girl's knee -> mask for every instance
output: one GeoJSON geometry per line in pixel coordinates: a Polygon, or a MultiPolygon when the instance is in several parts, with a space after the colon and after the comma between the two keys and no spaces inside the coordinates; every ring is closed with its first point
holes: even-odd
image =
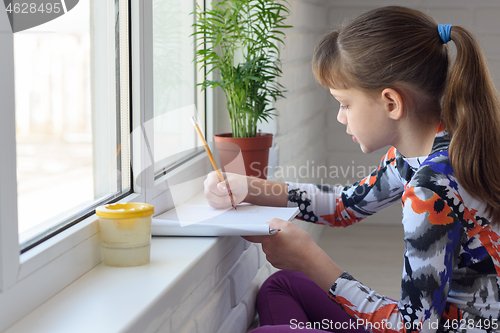
{"type": "Polygon", "coordinates": [[[308,278],[300,272],[281,270],[268,277],[266,281],[262,285],[259,291],[259,295],[266,294],[270,292],[274,293],[275,292],[290,294],[296,287],[302,284],[299,280],[306,279],[308,278]]]}
{"type": "MultiPolygon", "coordinates": [[[[265,325],[267,326],[262,326],[251,331],[250,333],[292,333],[296,331],[289,326],[287,325],[265,325]]],[[[314,331],[310,331],[311,333],[318,332],[320,331],[312,330],[314,331]]],[[[303,331],[301,330],[299,329],[299,331],[303,331]]]]}
{"type": "Polygon", "coordinates": [[[268,285],[279,285],[288,284],[294,280],[304,278],[306,277],[300,272],[292,271],[281,270],[276,272],[267,278],[263,285],[265,284],[268,285]]]}
{"type": "Polygon", "coordinates": [[[259,327],[251,331],[250,333],[268,333],[272,331],[268,328],[273,326],[261,326],[263,327],[259,327]]]}

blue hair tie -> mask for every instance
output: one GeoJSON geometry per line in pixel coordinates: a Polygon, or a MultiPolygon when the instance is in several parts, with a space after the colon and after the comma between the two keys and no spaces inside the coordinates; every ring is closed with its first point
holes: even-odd
{"type": "Polygon", "coordinates": [[[449,42],[451,39],[450,34],[452,25],[451,24],[443,24],[445,25],[440,24],[438,25],[438,29],[439,35],[442,40],[445,44],[449,42]]]}

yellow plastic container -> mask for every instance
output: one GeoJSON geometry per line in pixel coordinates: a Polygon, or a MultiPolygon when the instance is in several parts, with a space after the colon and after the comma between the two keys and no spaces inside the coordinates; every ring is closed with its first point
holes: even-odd
{"type": "Polygon", "coordinates": [[[100,232],[104,259],[104,263],[109,266],[115,266],[126,267],[143,265],[150,262],[151,226],[151,222],[154,209],[153,205],[142,203],[115,203],[102,206],[96,207],[96,214],[99,218],[100,232]]]}

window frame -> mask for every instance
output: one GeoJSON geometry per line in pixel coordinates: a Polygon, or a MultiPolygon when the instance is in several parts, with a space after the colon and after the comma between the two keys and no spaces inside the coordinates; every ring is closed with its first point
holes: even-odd
{"type": "MultiPolygon", "coordinates": [[[[0,15],[0,31],[9,33],[0,33],[0,89],[0,98],[3,110],[0,114],[0,174],[0,332],[16,322],[91,269],[102,262],[98,222],[95,214],[70,227],[31,249],[21,254],[18,240],[17,219],[16,147],[15,134],[15,113],[13,36],[6,12],[2,11],[0,15]]],[[[131,78],[129,85],[131,92],[131,129],[138,128],[153,116],[152,76],[152,0],[129,0],[129,53],[131,78]]],[[[179,167],[167,173],[155,181],[153,168],[148,172],[147,167],[150,163],[145,140],[141,140],[137,145],[133,142],[132,153],[133,163],[138,163],[140,169],[147,171],[133,176],[132,181],[147,185],[142,188],[133,185],[133,193],[120,200],[120,202],[136,201],[155,204],[155,215],[174,207],[169,191],[169,186],[189,179],[194,175],[202,176],[211,170],[210,162],[204,154],[197,155],[179,167]]],[[[214,128],[212,103],[213,97],[210,92],[204,99],[206,107],[206,122],[205,130],[207,138],[212,138],[214,128]]],[[[203,183],[189,187],[187,196],[193,196],[203,190],[203,183]]],[[[193,0],[202,4],[204,0],[193,0]]]]}
{"type": "MultiPolygon", "coordinates": [[[[6,66],[0,66],[0,98],[4,112],[0,112],[0,151],[0,192],[0,292],[3,292],[11,287],[16,281],[16,273],[19,267],[19,245],[17,233],[17,193],[16,170],[15,112],[15,104],[14,85],[9,83],[14,83],[14,57],[13,34],[5,33],[0,33],[0,46],[3,50],[0,54],[0,62],[6,66]],[[7,223],[4,221],[16,221],[16,223],[7,223]]],[[[10,27],[6,11],[0,14],[0,31],[10,31],[10,27]]]]}
{"type": "MultiPolygon", "coordinates": [[[[91,84],[92,103],[93,150],[94,156],[105,156],[104,160],[93,158],[93,168],[94,174],[99,174],[101,170],[105,172],[110,166],[107,158],[116,153],[116,144],[95,144],[108,141],[110,137],[115,136],[121,148],[116,161],[116,165],[121,172],[119,179],[119,185],[116,191],[108,193],[107,188],[103,193],[98,189],[98,196],[90,203],[58,220],[52,225],[31,237],[20,238],[20,248],[21,254],[37,246],[57,234],[94,214],[95,208],[100,205],[118,201],[132,193],[130,170],[122,165],[127,165],[129,154],[129,146],[128,129],[130,125],[129,88],[129,71],[118,71],[120,77],[116,77],[117,68],[129,68],[129,38],[123,36],[128,36],[128,1],[120,0],[119,17],[120,40],[116,41],[116,22],[114,21],[116,13],[116,2],[98,2],[89,8],[94,19],[94,26],[90,29],[106,32],[101,34],[94,34],[91,38],[92,47],[90,56],[94,60],[91,69],[91,76],[93,80],[91,84]],[[116,110],[113,118],[106,110],[116,110]],[[116,42],[115,47],[109,47],[116,42]],[[109,25],[110,21],[113,25],[109,25]]],[[[94,182],[94,189],[103,183],[101,177],[95,177],[94,182]]],[[[108,182],[116,183],[117,179],[108,179],[108,182]]]]}
{"type": "MultiPolygon", "coordinates": [[[[146,184],[144,189],[145,202],[154,204],[156,213],[163,212],[175,207],[171,197],[169,187],[191,179],[196,172],[205,174],[210,171],[211,166],[206,155],[203,151],[191,155],[187,157],[172,169],[156,173],[153,167],[147,167],[155,163],[147,156],[142,157],[142,168],[145,179],[140,180],[141,184],[146,184]]],[[[132,95],[133,107],[136,111],[139,107],[142,115],[141,124],[145,124],[154,119],[154,88],[153,65],[153,0],[141,2],[142,18],[147,24],[142,25],[141,38],[137,37],[139,33],[136,26],[132,25],[132,35],[134,40],[134,33],[140,44],[141,53],[132,57],[133,69],[141,68],[141,72],[134,72],[132,77],[140,76],[140,81],[133,81],[141,86],[132,87],[132,95]],[[141,104],[136,104],[139,99],[141,104]]],[[[204,131],[207,142],[213,142],[214,125],[212,120],[214,111],[212,105],[213,96],[212,91],[201,91],[201,86],[196,86],[196,98],[197,108],[204,107],[204,119],[198,119],[204,131]]],[[[141,152],[154,151],[154,135],[149,135],[146,142],[140,142],[145,145],[140,150],[141,152]]],[[[196,64],[195,73],[195,83],[201,83],[204,78],[200,73],[201,64],[196,64]]],[[[197,191],[193,189],[188,192],[185,198],[187,200],[203,189],[201,184],[197,191]]],[[[199,5],[204,9],[206,0],[192,0],[194,6],[199,5]]],[[[138,122],[134,117],[133,128],[138,129],[138,122]]],[[[148,128],[145,132],[153,133],[152,128],[148,128]]],[[[131,11],[138,13],[138,9],[131,11]]],[[[139,48],[133,48],[137,52],[139,48]]]]}

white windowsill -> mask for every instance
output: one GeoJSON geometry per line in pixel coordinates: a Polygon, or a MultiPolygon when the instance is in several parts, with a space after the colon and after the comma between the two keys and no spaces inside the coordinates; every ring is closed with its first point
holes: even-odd
{"type": "Polygon", "coordinates": [[[217,256],[227,254],[241,239],[237,237],[152,237],[151,264],[135,267],[122,268],[105,266],[103,262],[85,274],[14,325],[5,331],[9,333],[20,332],[48,332],[52,333],[83,332],[140,332],[155,331],[161,323],[168,306],[175,310],[174,304],[180,304],[215,267],[222,258],[217,256]],[[158,307],[158,311],[150,311],[150,307],[158,307]]]}
{"type": "MultiPolygon", "coordinates": [[[[123,332],[155,332],[158,328],[194,290],[238,243],[244,241],[239,237],[153,237],[151,244],[151,262],[146,265],[134,267],[114,267],[106,266],[103,261],[9,328],[4,333],[45,332],[49,333],[86,332],[104,333],[123,332]]],[[[197,204],[204,199],[203,193],[199,193],[189,201],[197,204]]]]}

